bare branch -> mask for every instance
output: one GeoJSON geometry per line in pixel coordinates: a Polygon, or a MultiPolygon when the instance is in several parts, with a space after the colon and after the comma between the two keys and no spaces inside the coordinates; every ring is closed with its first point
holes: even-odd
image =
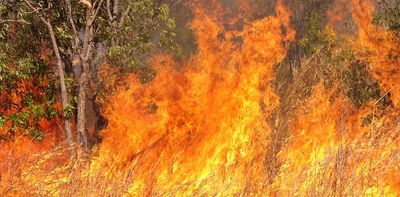
{"type": "Polygon", "coordinates": [[[111,7],[110,0],[107,0],[106,5],[107,12],[109,20],[112,21],[113,19],[113,17],[111,11],[111,7]]]}
{"type": "Polygon", "coordinates": [[[113,22],[117,16],[119,12],[119,1],[118,0],[114,0],[113,13],[113,22]]]}
{"type": "Polygon", "coordinates": [[[92,2],[93,8],[97,7],[97,5],[99,2],[99,0],[94,0],[93,4],[92,2]]]}
{"type": "Polygon", "coordinates": [[[33,6],[32,2],[28,1],[29,0],[24,0],[24,1],[28,6],[31,10],[33,14],[34,13],[39,13],[40,8],[37,8],[33,6]]]}
{"type": "Polygon", "coordinates": [[[28,24],[32,24],[23,19],[15,20],[9,19],[7,20],[0,20],[0,24],[7,23],[19,23],[28,24]]]}
{"type": "Polygon", "coordinates": [[[128,5],[128,6],[124,12],[120,19],[120,21],[118,25],[118,26],[120,29],[123,25],[125,21],[125,19],[129,14],[131,10],[131,5],[128,5]]]}
{"type": "Polygon", "coordinates": [[[79,43],[79,37],[73,18],[72,13],[72,9],[71,0],[66,0],[67,4],[67,12],[70,24],[71,24],[71,27],[73,31],[74,38],[73,49],[76,50],[77,50],[79,43]]]}
{"type": "Polygon", "coordinates": [[[84,54],[86,59],[88,59],[90,56],[92,51],[93,45],[92,47],[93,43],[94,31],[93,26],[91,26],[89,31],[90,39],[88,42],[87,51],[86,49],[86,54],[84,54]]]}
{"type": "Polygon", "coordinates": [[[103,2],[104,2],[104,0],[100,0],[99,4],[96,6],[96,9],[92,17],[92,20],[94,20],[98,14],[103,2]]]}
{"type": "MultiPolygon", "coordinates": [[[[96,1],[92,4],[95,6],[89,8],[89,7],[87,8],[88,10],[87,14],[88,13],[87,18],[89,27],[93,25],[93,23],[97,16],[102,5],[104,1],[105,0],[99,0],[101,1],[96,1]],[[94,11],[92,10],[95,9],[94,11]]],[[[85,0],[81,0],[80,2],[87,1],[85,0]]]]}
{"type": "MultiPolygon", "coordinates": [[[[33,3],[28,0],[23,0],[28,6],[31,9],[32,13],[37,13],[37,14],[43,23],[48,26],[52,26],[51,25],[47,19],[45,19],[45,16],[44,18],[41,12],[40,14],[39,10],[43,9],[42,8],[38,8],[34,7],[33,3]]],[[[39,6],[41,6],[40,4],[39,6]]]]}

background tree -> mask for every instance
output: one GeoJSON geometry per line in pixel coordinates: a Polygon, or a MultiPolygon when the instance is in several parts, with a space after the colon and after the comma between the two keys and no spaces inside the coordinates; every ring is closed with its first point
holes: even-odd
{"type": "MultiPolygon", "coordinates": [[[[148,82],[155,74],[146,61],[149,56],[157,52],[164,52],[171,51],[179,55],[180,50],[174,39],[176,35],[173,31],[175,27],[174,20],[170,17],[168,6],[159,1],[149,0],[134,1],[124,0],[103,0],[85,1],[67,0],[63,1],[57,0],[34,0],[12,1],[6,1],[3,11],[7,14],[2,15],[2,24],[15,23],[24,26],[36,27],[41,30],[40,34],[32,38],[40,40],[53,50],[57,63],[58,73],[61,89],[61,95],[65,119],[65,127],[68,143],[72,148],[73,140],[71,127],[69,122],[70,118],[67,114],[72,111],[75,113],[77,129],[77,141],[85,151],[89,151],[89,137],[87,131],[87,101],[95,99],[88,99],[88,88],[91,84],[96,86],[95,91],[103,90],[105,86],[92,79],[99,79],[98,73],[91,70],[98,70],[104,61],[108,61],[114,65],[120,66],[121,70],[138,73],[142,82],[148,82]],[[72,100],[69,100],[66,84],[65,73],[69,76],[73,76],[77,82],[78,92],[72,92],[72,100]],[[73,106],[76,106],[75,110],[71,110],[73,106]]],[[[98,92],[92,95],[97,96],[98,92]]]]}

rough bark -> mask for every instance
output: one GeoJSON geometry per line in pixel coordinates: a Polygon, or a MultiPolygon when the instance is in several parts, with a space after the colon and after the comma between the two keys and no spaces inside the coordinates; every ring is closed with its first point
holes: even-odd
{"type": "Polygon", "coordinates": [[[79,80],[79,93],[78,108],[77,127],[78,137],[78,141],[81,146],[85,151],[89,151],[88,136],[86,128],[86,97],[86,93],[88,85],[89,64],[87,60],[83,60],[82,65],[83,69],[79,80]]]}
{"type": "Polygon", "coordinates": [[[94,20],[103,1],[104,0],[100,0],[99,4],[96,5],[98,6],[95,10],[91,8],[87,10],[87,17],[82,44],[82,48],[80,56],[82,63],[82,72],[79,79],[79,85],[78,112],[77,123],[78,141],[81,146],[85,152],[89,152],[89,137],[87,132],[86,123],[86,108],[87,94],[90,72],[90,68],[89,59],[92,53],[92,39],[94,38],[93,25],[94,20]]]}
{"type": "Polygon", "coordinates": [[[78,112],[77,123],[78,141],[81,146],[85,151],[89,151],[88,138],[86,127],[86,100],[88,84],[90,72],[89,65],[89,58],[91,51],[90,39],[92,38],[92,23],[91,25],[92,17],[92,10],[88,10],[88,18],[85,29],[83,40],[83,44],[81,56],[82,66],[82,72],[79,79],[79,85],[78,112]]]}

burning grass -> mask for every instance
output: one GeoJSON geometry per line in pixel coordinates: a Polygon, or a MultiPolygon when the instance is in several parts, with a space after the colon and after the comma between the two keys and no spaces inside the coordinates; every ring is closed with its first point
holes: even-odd
{"type": "Polygon", "coordinates": [[[400,191],[399,151],[400,147],[397,91],[398,63],[388,57],[398,53],[398,44],[392,34],[376,28],[371,24],[371,4],[351,0],[338,2],[348,4],[360,29],[359,35],[347,38],[343,44],[328,48],[322,46],[312,57],[304,59],[289,81],[277,74],[295,34],[289,22],[290,12],[279,2],[276,7],[277,15],[254,21],[247,21],[241,30],[225,28],[233,23],[224,24],[219,15],[209,15],[204,9],[196,9],[192,27],[197,37],[198,50],[181,70],[176,70],[175,62],[169,57],[163,56],[153,57],[152,63],[157,72],[156,79],[145,85],[141,84],[134,75],[126,78],[125,85],[118,88],[108,104],[103,106],[103,113],[109,123],[101,133],[103,141],[88,156],[80,153],[74,158],[68,158],[62,146],[25,158],[13,159],[11,151],[9,159],[2,162],[0,186],[0,193],[11,196],[118,196],[122,195],[137,196],[348,196],[369,195],[396,196],[400,191]],[[369,92],[362,95],[356,93],[360,88],[369,92]],[[366,14],[360,13],[360,7],[365,8],[366,14]]]}

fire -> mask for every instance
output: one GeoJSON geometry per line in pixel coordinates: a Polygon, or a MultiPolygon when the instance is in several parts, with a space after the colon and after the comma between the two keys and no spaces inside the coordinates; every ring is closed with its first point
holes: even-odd
{"type": "MultiPolygon", "coordinates": [[[[114,94],[109,96],[102,109],[102,113],[108,121],[107,127],[101,131],[102,141],[88,158],[78,156],[76,160],[65,159],[62,149],[39,155],[37,160],[27,161],[17,170],[22,179],[18,181],[10,174],[0,178],[0,192],[10,190],[16,195],[32,194],[27,190],[38,190],[37,194],[91,196],[95,191],[98,195],[123,194],[138,196],[341,196],[371,195],[396,196],[400,191],[399,167],[400,157],[398,150],[400,144],[398,118],[400,103],[399,43],[394,34],[372,23],[374,7],[371,1],[347,0],[337,0],[333,9],[328,12],[328,25],[335,26],[349,16],[334,14],[348,10],[358,28],[358,35],[346,35],[349,42],[339,44],[351,46],[356,57],[367,62],[372,76],[377,80],[384,95],[391,95],[393,106],[377,110],[381,99],[368,101],[361,106],[355,106],[342,89],[343,84],[336,80],[330,89],[321,82],[313,86],[309,96],[293,109],[293,117],[288,117],[288,122],[281,146],[277,147],[275,158],[264,157],[274,143],[274,114],[280,105],[285,104],[272,84],[276,80],[275,67],[284,60],[291,42],[295,41],[295,32],[290,23],[291,12],[279,0],[276,6],[276,15],[252,21],[248,15],[252,8],[249,1],[240,1],[239,16],[233,17],[225,13],[222,5],[213,0],[209,4],[195,1],[193,8],[195,16],[190,25],[197,39],[197,52],[183,65],[167,55],[161,55],[151,58],[150,62],[157,72],[155,79],[147,84],[141,84],[136,75],[129,75],[120,83],[114,77],[111,83],[119,84],[114,94]],[[274,159],[275,175],[268,177],[267,161],[274,159]],[[20,192],[12,187],[28,188],[20,192]],[[15,185],[6,184],[14,181],[15,185]]],[[[29,147],[39,152],[25,140],[4,145],[8,150],[12,146],[18,149],[29,147]]],[[[56,138],[48,138],[43,147],[47,149],[55,144],[56,138]]],[[[43,127],[55,130],[55,125],[47,122],[43,127]]],[[[1,157],[6,157],[6,152],[1,152],[1,157]]],[[[0,165],[0,169],[11,169],[0,165]]]]}
{"type": "MultiPolygon", "coordinates": [[[[354,107],[342,93],[335,88],[328,90],[321,85],[314,87],[312,94],[305,105],[297,109],[295,121],[290,125],[289,130],[290,135],[287,140],[285,147],[279,152],[279,158],[281,165],[278,176],[271,187],[276,194],[285,195],[313,194],[318,196],[335,195],[356,195],[362,193],[369,195],[375,195],[396,196],[399,192],[398,165],[399,158],[394,153],[399,145],[398,131],[395,125],[397,110],[388,109],[383,117],[378,116],[371,120],[371,126],[363,126],[366,117],[377,114],[377,106],[381,100],[370,102],[358,109],[354,107]],[[379,183],[373,180],[381,180],[379,183]]],[[[335,15],[338,10],[343,14],[345,7],[350,7],[353,19],[358,26],[358,38],[352,41],[353,48],[358,58],[364,59],[368,62],[372,75],[379,83],[383,90],[390,93],[394,105],[398,109],[399,101],[399,78],[400,74],[398,56],[399,43],[394,34],[376,26],[372,22],[372,17],[374,5],[369,1],[363,1],[353,0],[349,1],[337,0],[334,9],[329,11],[327,15],[336,16],[331,18],[328,24],[331,25],[343,19],[343,15],[335,15]]]]}
{"type": "Polygon", "coordinates": [[[94,164],[102,168],[116,163],[132,170],[135,180],[129,188],[129,192],[134,195],[144,194],[149,195],[187,195],[212,194],[217,191],[220,195],[245,194],[261,194],[265,183],[263,163],[269,129],[267,123],[270,114],[279,101],[270,84],[274,77],[274,65],[284,59],[289,41],[293,40],[294,33],[289,24],[289,12],[278,2],[277,7],[277,16],[268,17],[245,25],[242,31],[230,31],[223,28],[218,18],[208,15],[200,8],[195,10],[196,16],[192,23],[192,27],[197,37],[198,51],[184,68],[178,71],[174,67],[175,63],[168,57],[155,57],[153,62],[158,74],[155,80],[144,86],[137,81],[135,76],[129,78],[130,87],[126,89],[122,88],[111,98],[113,102],[105,108],[104,113],[109,120],[107,128],[102,132],[103,141],[99,151],[99,158],[94,164]]]}
{"type": "MultiPolygon", "coordinates": [[[[23,126],[14,124],[11,117],[19,113],[25,115],[30,113],[31,107],[24,103],[27,96],[26,93],[31,94],[34,103],[40,103],[39,99],[45,97],[45,93],[42,88],[49,86],[49,82],[50,78],[44,77],[37,83],[33,82],[30,76],[15,79],[14,83],[17,88],[13,91],[1,91],[0,96],[0,116],[9,118],[4,118],[0,130],[1,137],[0,142],[0,194],[6,193],[10,188],[17,187],[16,181],[23,171],[29,168],[29,167],[38,160],[36,156],[53,149],[58,146],[63,144],[62,133],[60,130],[61,124],[61,120],[57,118],[50,120],[44,117],[35,119],[28,116],[27,121],[32,124],[37,121],[37,128],[41,133],[37,135],[35,139],[32,139],[33,134],[26,130],[23,126]]],[[[7,62],[7,68],[14,70],[20,66],[7,62]]],[[[45,52],[41,52],[42,59],[48,57],[45,52]]],[[[48,166],[57,164],[59,162],[47,163],[48,166]]],[[[62,153],[63,159],[68,158],[67,154],[62,153]]],[[[59,105],[55,104],[51,106],[60,109],[59,105]]]]}
{"type": "Polygon", "coordinates": [[[400,57],[399,41],[393,33],[375,26],[372,22],[372,18],[374,9],[374,5],[372,1],[367,1],[351,0],[351,7],[353,18],[359,28],[359,40],[357,48],[361,48],[357,51],[364,51],[364,53],[360,52],[360,56],[362,56],[369,61],[372,75],[379,81],[381,86],[386,92],[390,92],[392,96],[391,99],[398,108],[400,104],[400,84],[398,83],[400,79],[400,66],[399,55],[400,57]]]}
{"type": "MultiPolygon", "coordinates": [[[[385,29],[377,27],[371,23],[374,9],[374,5],[372,1],[363,1],[351,0],[351,7],[354,21],[356,22],[359,28],[359,41],[355,51],[364,49],[364,53],[360,52],[359,56],[365,58],[369,63],[372,75],[380,84],[381,88],[389,94],[394,106],[398,109],[400,106],[400,58],[400,49],[399,51],[400,42],[393,32],[386,31],[385,29]]],[[[386,187],[391,191],[397,193],[400,191],[399,178],[399,171],[397,165],[387,166],[391,168],[387,176],[383,178],[390,186],[386,187]]],[[[387,122],[391,122],[396,121],[395,115],[394,116],[389,113],[387,122]]],[[[397,131],[397,127],[393,127],[394,129],[385,132],[391,133],[394,136],[397,131]]],[[[384,149],[389,149],[394,148],[399,145],[398,142],[384,149]]],[[[388,154],[391,150],[382,150],[381,154],[388,154]]],[[[396,115],[398,112],[391,112],[396,115]]]]}
{"type": "MultiPolygon", "coordinates": [[[[26,136],[20,135],[15,136],[10,142],[0,142],[0,158],[3,158],[0,162],[0,193],[7,193],[12,188],[22,187],[27,182],[21,181],[22,182],[16,181],[20,178],[28,177],[31,175],[24,173],[33,165],[37,165],[38,157],[42,154],[57,147],[60,142],[59,129],[59,124],[55,121],[46,121],[42,120],[40,124],[40,128],[44,133],[45,136],[44,140],[40,142],[33,140],[26,136]]],[[[57,165],[66,159],[68,155],[64,153],[61,153],[61,157],[56,159],[56,161],[46,164],[47,167],[54,165],[57,165]]],[[[20,195],[23,193],[14,193],[20,195]]]]}
{"type": "Polygon", "coordinates": [[[324,89],[323,85],[317,85],[314,89],[311,97],[307,100],[306,104],[298,109],[296,118],[289,128],[290,135],[285,146],[278,155],[281,166],[274,182],[271,186],[271,190],[277,195],[294,195],[311,194],[319,196],[340,194],[353,196],[362,193],[373,195],[395,196],[398,192],[397,164],[400,159],[395,153],[398,147],[399,139],[393,136],[398,135],[398,129],[392,130],[394,123],[389,121],[387,117],[373,121],[373,127],[363,126],[364,118],[374,111],[374,104],[370,103],[358,109],[354,107],[342,94],[335,89],[331,90],[324,89]],[[378,183],[374,180],[383,180],[378,183]]]}

